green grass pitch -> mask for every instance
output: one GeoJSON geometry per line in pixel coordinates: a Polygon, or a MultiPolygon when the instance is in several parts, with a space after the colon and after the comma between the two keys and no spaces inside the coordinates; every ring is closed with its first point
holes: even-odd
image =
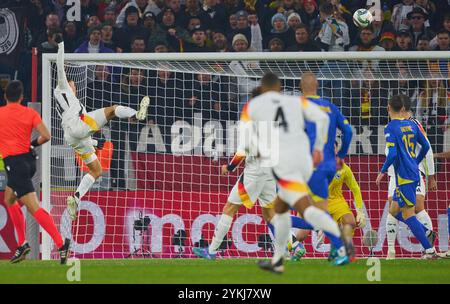
{"type": "MultiPolygon", "coordinates": [[[[433,261],[421,260],[400,260],[389,261],[381,260],[381,282],[368,282],[367,273],[370,267],[366,265],[368,260],[362,259],[343,267],[333,267],[326,260],[306,259],[299,262],[286,262],[285,274],[279,275],[265,272],[257,268],[255,259],[227,259],[212,261],[196,259],[136,259],[134,260],[80,260],[81,270],[81,281],[76,283],[174,283],[183,284],[228,283],[234,284],[283,283],[371,283],[450,283],[450,260],[437,260],[433,261]]],[[[62,266],[56,261],[25,261],[12,266],[8,261],[0,261],[0,283],[74,283],[68,281],[66,277],[69,266],[62,266]]]]}

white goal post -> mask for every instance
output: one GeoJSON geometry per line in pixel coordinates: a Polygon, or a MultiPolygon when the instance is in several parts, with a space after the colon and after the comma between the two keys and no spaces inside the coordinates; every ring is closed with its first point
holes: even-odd
{"type": "MultiPolygon", "coordinates": [[[[52,141],[42,147],[42,206],[51,213],[64,236],[75,238],[74,253],[79,258],[173,257],[192,257],[191,247],[211,240],[215,222],[237,177],[237,173],[229,177],[220,177],[218,166],[230,160],[235,149],[234,124],[243,105],[260,78],[269,70],[279,75],[288,94],[299,94],[298,81],[304,71],[311,71],[318,76],[321,94],[339,106],[354,127],[355,132],[348,160],[361,187],[369,225],[355,234],[358,256],[367,256],[371,250],[363,244],[362,238],[371,228],[378,231],[378,243],[371,249],[375,255],[385,255],[385,219],[387,207],[387,182],[380,191],[376,188],[373,178],[384,159],[383,125],[388,121],[386,107],[388,96],[401,92],[409,94],[418,117],[433,134],[432,146],[438,150],[450,149],[450,132],[428,124],[435,115],[442,125],[450,125],[450,119],[444,120],[443,113],[450,117],[450,52],[349,52],[215,53],[65,54],[67,74],[76,82],[79,99],[93,107],[109,102],[133,104],[138,96],[148,95],[154,103],[147,124],[116,123],[102,130],[106,140],[113,143],[113,151],[109,158],[110,170],[86,197],[78,223],[72,223],[65,212],[65,197],[75,190],[83,169],[63,139],[59,119],[55,113],[53,93],[56,76],[56,54],[42,54],[42,118],[52,131],[52,141]],[[146,217],[150,221],[144,228],[136,224],[140,219],[144,224],[146,217]]],[[[269,233],[260,215],[259,206],[250,211],[242,207],[224,245],[224,255],[231,257],[262,257],[270,254],[270,245],[263,245],[269,233]]],[[[450,166],[444,162],[437,167],[439,193],[430,193],[426,200],[436,230],[439,234],[439,250],[448,249],[448,232],[444,215],[450,196],[450,188],[444,179],[449,176],[450,166]]],[[[398,237],[398,253],[405,258],[419,255],[420,247],[410,237],[409,231],[402,225],[398,237]]],[[[56,258],[55,249],[48,235],[43,231],[41,251],[42,259],[56,258]]],[[[308,257],[324,257],[328,248],[315,248],[316,234],[307,240],[308,257]]],[[[353,197],[344,191],[353,210],[353,197]]]]}

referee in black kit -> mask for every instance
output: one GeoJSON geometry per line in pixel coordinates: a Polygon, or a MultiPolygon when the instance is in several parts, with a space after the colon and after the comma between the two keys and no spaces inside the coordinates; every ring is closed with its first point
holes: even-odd
{"type": "Polygon", "coordinates": [[[24,260],[31,249],[25,237],[25,219],[20,207],[19,202],[24,205],[37,221],[52,238],[59,251],[61,264],[65,264],[69,256],[70,239],[63,240],[49,213],[41,207],[32,183],[32,178],[36,171],[36,160],[34,149],[50,140],[51,136],[40,116],[36,111],[21,104],[23,100],[23,84],[18,80],[9,82],[4,95],[7,105],[0,108],[0,152],[4,161],[7,177],[7,184],[4,195],[5,204],[18,236],[18,247],[14,255],[11,259],[12,264],[24,260]],[[37,138],[30,142],[33,129],[36,129],[39,134],[37,138]]]}

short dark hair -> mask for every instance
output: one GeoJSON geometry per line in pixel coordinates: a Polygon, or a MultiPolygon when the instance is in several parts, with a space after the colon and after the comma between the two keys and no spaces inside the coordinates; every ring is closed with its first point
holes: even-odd
{"type": "Polygon", "coordinates": [[[328,15],[332,15],[334,12],[334,8],[333,4],[330,3],[330,2],[327,2],[323,3],[320,7],[320,12],[322,12],[328,15]]]}
{"type": "Polygon", "coordinates": [[[310,33],[310,28],[305,24],[302,23],[298,24],[296,27],[295,25],[294,32],[298,29],[305,29],[309,35],[310,33]]]}
{"type": "Polygon", "coordinates": [[[6,88],[5,92],[5,96],[8,102],[18,102],[23,95],[24,88],[22,82],[19,80],[14,80],[9,82],[6,88]]]}
{"type": "Polygon", "coordinates": [[[441,29],[436,33],[436,37],[437,36],[441,34],[446,34],[450,36],[450,33],[445,29],[441,29]]]}
{"type": "Polygon", "coordinates": [[[261,86],[267,88],[273,88],[281,84],[281,83],[277,75],[273,73],[269,72],[264,75],[261,80],[261,86]]]}
{"type": "Polygon", "coordinates": [[[389,101],[389,105],[391,109],[395,112],[400,112],[404,106],[404,100],[405,97],[409,99],[410,98],[405,95],[401,94],[392,96],[389,101]]]}
{"type": "Polygon", "coordinates": [[[406,95],[400,95],[403,103],[403,108],[404,106],[405,111],[410,111],[412,106],[412,103],[410,97],[406,95]]]}

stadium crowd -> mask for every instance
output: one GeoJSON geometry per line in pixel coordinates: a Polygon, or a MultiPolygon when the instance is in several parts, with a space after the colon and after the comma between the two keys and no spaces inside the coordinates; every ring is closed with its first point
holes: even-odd
{"type": "MultiPolygon", "coordinates": [[[[246,52],[259,51],[276,52],[289,51],[300,52],[323,51],[450,51],[450,0],[381,0],[379,15],[369,28],[359,29],[352,22],[353,11],[367,6],[367,0],[82,0],[80,21],[68,21],[67,16],[73,13],[67,0],[3,0],[0,7],[23,7],[26,13],[25,44],[19,78],[24,81],[29,97],[30,73],[29,55],[32,47],[37,47],[40,53],[57,53],[56,35],[63,36],[66,53],[132,53],[189,52],[246,52]]],[[[170,127],[177,118],[192,119],[195,113],[201,112],[204,118],[211,118],[223,121],[238,119],[238,113],[248,98],[250,90],[244,92],[238,87],[244,84],[248,90],[252,88],[251,80],[206,74],[173,73],[164,69],[156,71],[137,69],[118,70],[105,66],[96,66],[87,84],[86,105],[89,110],[107,106],[113,101],[136,108],[142,96],[149,95],[153,98],[149,121],[163,127],[166,144],[170,141],[170,127]]],[[[412,98],[416,115],[427,128],[434,151],[441,152],[450,109],[448,81],[402,81],[372,80],[368,76],[366,80],[321,82],[321,94],[335,102],[356,127],[366,126],[376,128],[389,120],[386,110],[389,95],[404,93],[412,98]]],[[[114,121],[111,126],[111,136],[115,141],[116,153],[125,153],[124,138],[129,131],[137,137],[137,129],[143,127],[114,121]]],[[[123,164],[112,164],[113,176],[122,174],[123,164]]],[[[298,89],[298,82],[284,82],[285,88],[293,90],[298,89]]],[[[397,66],[397,72],[401,73],[407,67],[397,66]]],[[[123,159],[123,155],[115,154],[113,160],[123,159]]],[[[137,138],[130,141],[136,144],[137,138]]]]}

